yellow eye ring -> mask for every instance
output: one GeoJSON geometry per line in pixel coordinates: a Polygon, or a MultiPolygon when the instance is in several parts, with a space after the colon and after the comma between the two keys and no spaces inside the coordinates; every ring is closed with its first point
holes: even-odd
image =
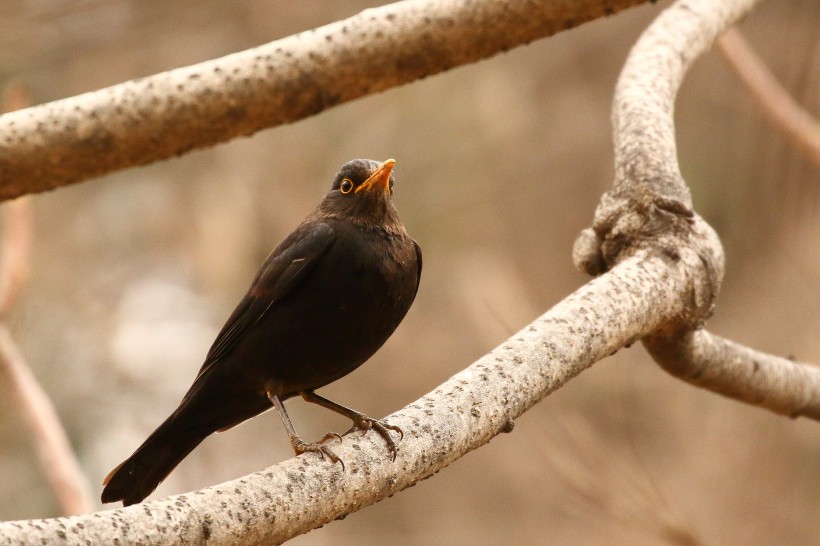
{"type": "Polygon", "coordinates": [[[340,190],[342,194],[347,194],[351,192],[353,188],[353,184],[351,180],[349,179],[345,179],[341,182],[340,186],[340,190]]]}

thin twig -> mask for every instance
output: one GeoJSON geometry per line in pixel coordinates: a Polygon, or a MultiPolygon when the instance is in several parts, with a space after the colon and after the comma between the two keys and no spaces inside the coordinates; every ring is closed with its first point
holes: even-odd
{"type": "MultiPolygon", "coordinates": [[[[24,196],[7,204],[3,214],[2,257],[2,267],[0,267],[0,320],[6,317],[16,301],[29,275],[29,262],[32,240],[33,224],[30,197],[24,196]]],[[[9,112],[28,107],[31,103],[28,91],[19,81],[6,84],[2,105],[3,111],[9,112]]]]}
{"type": "Polygon", "coordinates": [[[87,513],[93,510],[89,484],[80,468],[68,439],[49,397],[42,388],[27,365],[25,360],[7,328],[0,323],[0,372],[5,375],[12,395],[31,433],[40,464],[49,484],[57,497],[63,513],[67,515],[87,513]]]}
{"type": "Polygon", "coordinates": [[[29,260],[32,238],[32,212],[30,196],[24,196],[4,204],[2,224],[3,228],[2,245],[2,267],[0,267],[0,320],[5,319],[8,315],[21,294],[23,287],[29,276],[29,260]]]}
{"type": "Polygon", "coordinates": [[[787,90],[781,85],[759,57],[755,53],[738,29],[732,28],[717,40],[718,47],[730,66],[749,90],[774,127],[788,137],[792,143],[820,170],[820,122],[798,104],[787,90]]]}
{"type": "MultiPolygon", "coordinates": [[[[30,431],[41,468],[57,498],[63,513],[67,515],[90,512],[93,508],[89,485],[82,471],[51,401],[34,376],[7,328],[0,322],[0,372],[6,376],[8,388],[30,431]]],[[[32,215],[30,197],[24,196],[6,205],[3,215],[2,252],[2,264],[0,268],[0,320],[5,318],[18,298],[28,275],[32,236],[32,215]]],[[[14,83],[7,86],[3,108],[8,111],[24,107],[29,103],[27,91],[20,83],[14,83]]]]}

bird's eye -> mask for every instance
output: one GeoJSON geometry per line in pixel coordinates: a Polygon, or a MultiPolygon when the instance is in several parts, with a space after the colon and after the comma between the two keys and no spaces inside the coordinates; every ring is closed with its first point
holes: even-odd
{"type": "Polygon", "coordinates": [[[347,194],[351,192],[353,188],[353,184],[351,180],[347,179],[345,179],[341,182],[340,189],[341,193],[343,194],[347,194]]]}

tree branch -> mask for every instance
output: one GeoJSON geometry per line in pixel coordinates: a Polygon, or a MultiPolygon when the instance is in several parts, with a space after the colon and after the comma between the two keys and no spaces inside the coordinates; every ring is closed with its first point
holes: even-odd
{"type": "MultiPolygon", "coordinates": [[[[23,197],[5,204],[3,213],[2,248],[2,262],[0,266],[0,374],[5,376],[7,387],[29,430],[41,468],[62,509],[62,514],[80,514],[92,511],[90,488],[77,460],[64,429],[50,399],[31,371],[11,334],[3,323],[17,300],[28,277],[32,238],[33,222],[30,197],[23,197]]],[[[5,111],[17,110],[30,103],[27,90],[18,82],[6,86],[3,107],[5,111]]]]}
{"type": "Polygon", "coordinates": [[[80,514],[90,512],[93,506],[89,485],[81,470],[52,402],[32,373],[6,326],[0,323],[0,374],[4,375],[12,397],[31,433],[39,462],[48,482],[65,514],[80,514]]]}
{"type": "Polygon", "coordinates": [[[415,402],[386,418],[406,432],[396,462],[389,461],[381,438],[374,434],[345,436],[342,444],[332,448],[346,462],[346,472],[312,454],[296,457],[249,476],[194,492],[106,512],[72,517],[0,523],[0,546],[39,542],[67,544],[109,544],[118,541],[123,544],[266,544],[279,543],[388,497],[436,473],[470,451],[490,441],[498,433],[512,430],[514,419],[583,370],[638,338],[656,330],[672,316],[685,312],[686,301],[678,296],[692,283],[691,272],[697,270],[698,257],[689,252],[674,263],[665,257],[641,254],[616,266],[612,271],[594,279],[484,357],[415,402]]]}
{"type": "Polygon", "coordinates": [[[723,251],[716,236],[704,237],[704,232],[712,230],[691,209],[691,197],[679,169],[675,144],[673,114],[675,96],[686,71],[694,60],[708,49],[721,32],[735,23],[755,4],[757,0],[682,0],[667,10],[647,29],[633,48],[619,79],[613,106],[616,176],[613,188],[604,195],[596,213],[592,229],[584,230],[576,242],[574,261],[579,268],[591,274],[597,274],[647,245],[667,254],[677,254],[680,248],[689,247],[700,256],[705,282],[693,285],[683,295],[694,303],[686,314],[675,317],[660,330],[643,340],[651,355],[668,372],[680,378],[723,395],[789,415],[820,419],[820,369],[758,352],[699,330],[712,312],[724,273],[723,251]]]}
{"type": "MultiPolygon", "coordinates": [[[[614,107],[617,167],[615,184],[598,208],[593,228],[583,232],[573,252],[577,265],[598,276],[483,358],[388,419],[406,432],[397,461],[390,462],[380,438],[374,434],[347,436],[335,450],[347,463],[346,473],[311,454],[293,458],[257,473],[196,492],[93,515],[0,523],[0,545],[37,542],[86,543],[278,543],[390,496],[430,476],[499,433],[511,431],[515,418],[593,363],[640,339],[667,339],[677,345],[710,315],[723,273],[723,253],[714,231],[691,210],[689,193],[677,167],[671,111],[679,83],[692,61],[724,30],[750,8],[754,0],[685,0],[674,5],[653,24],[635,47],[620,80],[614,107]]],[[[809,383],[806,399],[799,408],[812,406],[819,396],[809,383]]],[[[381,45],[390,40],[385,35],[376,39],[381,45]]],[[[458,24],[448,32],[458,34],[458,24]]],[[[474,24],[471,15],[462,20],[474,24]]]]}
{"type": "Polygon", "coordinates": [[[804,416],[820,421],[820,369],[812,365],[770,355],[756,351],[702,330],[668,338],[663,336],[651,337],[644,340],[646,348],[663,368],[673,375],[693,384],[772,411],[792,417],[804,416]]]}
{"type": "Polygon", "coordinates": [[[804,110],[778,82],[759,57],[755,53],[737,29],[731,28],[717,40],[718,47],[730,66],[747,87],[775,128],[785,134],[792,142],[816,167],[820,170],[820,123],[804,110]]]}
{"type": "Polygon", "coordinates": [[[645,1],[641,0],[587,0],[571,2],[560,0],[485,0],[417,0],[396,3],[364,11],[354,17],[227,56],[2,116],[0,126],[0,200],[52,189],[134,165],[141,165],[298,120],[359,97],[378,92],[493,55],[645,1]]]}
{"type": "MultiPolygon", "coordinates": [[[[6,205],[3,217],[2,252],[2,264],[0,264],[0,319],[5,319],[16,302],[29,275],[29,264],[31,249],[33,220],[30,199],[23,197],[6,205]]],[[[31,103],[29,92],[21,82],[13,82],[5,86],[2,107],[3,112],[12,112],[28,107],[31,103]]]]}

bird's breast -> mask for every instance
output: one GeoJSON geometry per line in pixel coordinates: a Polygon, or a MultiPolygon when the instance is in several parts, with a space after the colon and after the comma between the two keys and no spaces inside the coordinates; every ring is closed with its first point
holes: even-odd
{"type": "Polygon", "coordinates": [[[418,282],[418,266],[414,243],[408,236],[391,235],[378,230],[360,229],[354,226],[333,227],[337,232],[336,241],[297,289],[277,303],[277,310],[264,320],[267,338],[258,340],[269,351],[266,368],[282,385],[282,390],[292,392],[320,387],[345,375],[360,365],[376,352],[394,331],[409,309],[414,299],[418,282]]]}

